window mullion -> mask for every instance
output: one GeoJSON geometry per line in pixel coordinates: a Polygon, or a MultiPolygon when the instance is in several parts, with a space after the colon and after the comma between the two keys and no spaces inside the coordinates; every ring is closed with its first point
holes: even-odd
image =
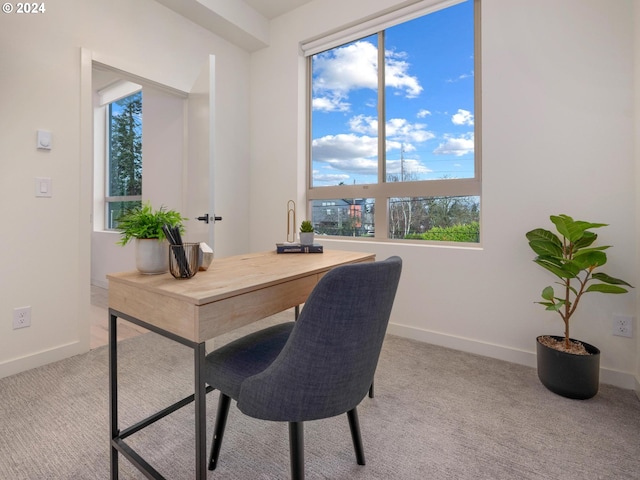
{"type": "Polygon", "coordinates": [[[111,154],[111,116],[112,106],[110,102],[105,109],[105,125],[106,127],[104,131],[105,136],[104,149],[104,190],[102,210],[104,217],[104,223],[103,228],[108,229],[108,218],[109,214],[108,210],[109,204],[107,197],[111,195],[110,186],[110,176],[111,154]]]}
{"type": "MultiPolygon", "coordinates": [[[[378,93],[377,97],[378,103],[378,185],[383,185],[386,181],[386,123],[385,92],[386,88],[385,81],[385,36],[384,31],[379,31],[378,36],[378,93]]],[[[374,221],[377,227],[375,237],[384,239],[388,237],[388,199],[379,195],[375,195],[375,210],[374,221]],[[385,226],[382,230],[378,227],[383,225],[385,226]]]]}
{"type": "Polygon", "coordinates": [[[378,33],[378,86],[377,98],[378,104],[378,183],[381,184],[386,180],[386,150],[385,146],[386,142],[386,123],[385,100],[385,59],[384,30],[378,33]]]}

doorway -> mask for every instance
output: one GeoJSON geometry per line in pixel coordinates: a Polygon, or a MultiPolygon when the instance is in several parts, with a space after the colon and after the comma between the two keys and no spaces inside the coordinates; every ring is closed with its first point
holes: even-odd
{"type": "MultiPolygon", "coordinates": [[[[104,345],[108,340],[107,317],[108,273],[135,269],[133,245],[121,246],[116,243],[120,238],[118,232],[105,227],[105,183],[106,131],[99,121],[105,114],[99,102],[99,91],[118,82],[129,81],[139,83],[143,87],[142,182],[142,200],[150,202],[155,209],[161,206],[180,211],[188,219],[186,241],[197,242],[204,241],[213,247],[213,222],[200,222],[196,219],[209,212],[214,212],[212,202],[213,197],[212,164],[213,127],[212,110],[213,96],[210,92],[213,80],[212,57],[203,69],[203,73],[196,82],[192,92],[186,93],[136,76],[91,60],[88,69],[86,57],[90,57],[90,52],[83,51],[83,71],[89,74],[91,101],[84,94],[83,99],[90,104],[91,116],[86,104],[82,111],[94,122],[83,138],[91,145],[93,161],[91,171],[92,180],[91,199],[92,203],[90,252],[90,348],[104,345]]],[[[119,330],[119,339],[137,335],[146,331],[125,323],[119,330]]]]}

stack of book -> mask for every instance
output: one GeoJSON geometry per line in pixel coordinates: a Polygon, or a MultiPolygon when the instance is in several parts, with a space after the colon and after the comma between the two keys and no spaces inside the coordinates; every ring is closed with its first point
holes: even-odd
{"type": "Polygon", "coordinates": [[[319,244],[303,245],[299,243],[276,243],[277,253],[323,253],[323,246],[319,244]]]}

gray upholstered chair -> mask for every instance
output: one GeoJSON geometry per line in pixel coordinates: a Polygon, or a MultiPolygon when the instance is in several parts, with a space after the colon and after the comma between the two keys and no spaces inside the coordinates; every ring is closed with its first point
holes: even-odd
{"type": "Polygon", "coordinates": [[[365,462],[356,407],[367,394],[372,383],[401,272],[402,262],[398,256],[382,261],[347,265],[334,268],[320,280],[308,298],[297,321],[277,325],[248,335],[210,353],[206,361],[206,382],[220,391],[219,403],[208,469],[216,469],[231,399],[236,400],[239,410],[251,417],[267,420],[288,422],[292,479],[304,479],[304,461],[303,422],[331,417],[347,412],[357,463],[363,466],[365,462]]]}

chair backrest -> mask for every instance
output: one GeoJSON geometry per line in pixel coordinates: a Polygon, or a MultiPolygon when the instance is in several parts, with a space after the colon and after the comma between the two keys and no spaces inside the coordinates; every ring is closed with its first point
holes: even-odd
{"type": "Polygon", "coordinates": [[[267,420],[295,422],[326,418],[344,413],[356,407],[366,395],[372,382],[386,331],[402,268],[402,260],[395,256],[383,261],[346,265],[332,269],[320,280],[308,298],[285,346],[274,362],[261,373],[248,378],[242,383],[238,400],[238,408],[249,416],[267,420]]]}

